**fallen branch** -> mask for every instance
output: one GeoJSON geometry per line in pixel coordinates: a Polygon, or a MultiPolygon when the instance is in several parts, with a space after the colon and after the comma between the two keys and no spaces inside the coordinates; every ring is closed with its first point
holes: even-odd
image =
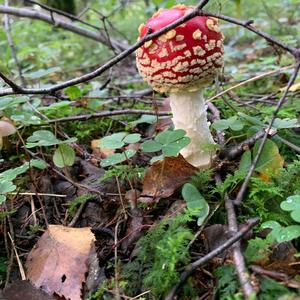
{"type": "Polygon", "coordinates": [[[229,239],[223,244],[209,253],[203,257],[190,264],[181,275],[180,277],[180,281],[172,288],[166,297],[165,300],[170,300],[174,299],[175,296],[177,291],[186,281],[196,270],[198,268],[208,262],[215,257],[223,252],[227,249],[231,247],[232,245],[238,241],[250,231],[252,227],[259,223],[259,219],[257,218],[253,219],[251,219],[247,221],[246,226],[244,227],[231,238],[229,239]]]}

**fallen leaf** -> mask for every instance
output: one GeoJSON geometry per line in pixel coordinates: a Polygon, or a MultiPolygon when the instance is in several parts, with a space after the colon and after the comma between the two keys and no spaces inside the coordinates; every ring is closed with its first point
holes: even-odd
{"type": "Polygon", "coordinates": [[[147,170],[144,178],[143,185],[143,190],[141,196],[138,200],[143,203],[150,204],[158,201],[162,198],[166,198],[172,195],[174,191],[183,185],[198,169],[193,166],[186,161],[180,154],[178,157],[166,157],[164,160],[156,162],[149,168],[147,170]]]}
{"type": "MultiPolygon", "coordinates": [[[[300,82],[298,81],[296,81],[289,89],[290,92],[294,92],[300,89],[300,82]]],[[[285,87],[280,89],[281,92],[284,92],[286,89],[286,85],[285,87]]]]}
{"type": "Polygon", "coordinates": [[[89,258],[94,249],[94,236],[89,228],[71,228],[59,225],[50,225],[48,229],[42,236],[35,247],[31,251],[28,256],[26,264],[27,270],[27,277],[33,284],[36,288],[41,288],[49,294],[56,294],[67,299],[74,300],[81,300],[82,286],[84,282],[89,268],[88,264],[89,258]]]}
{"type": "MultiPolygon", "coordinates": [[[[276,144],[272,140],[268,139],[266,141],[260,157],[258,161],[256,166],[255,171],[259,173],[259,177],[261,177],[263,181],[267,182],[270,181],[270,177],[277,174],[284,164],[284,160],[282,156],[280,155],[279,150],[276,144]]],[[[257,156],[256,155],[261,142],[261,140],[260,140],[255,143],[253,150],[253,157],[257,156]]]]}

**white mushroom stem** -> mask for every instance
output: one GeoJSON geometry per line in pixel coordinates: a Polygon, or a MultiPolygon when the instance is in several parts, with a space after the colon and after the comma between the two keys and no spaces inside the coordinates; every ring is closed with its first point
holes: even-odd
{"type": "Polygon", "coordinates": [[[186,131],[187,135],[191,140],[190,144],[180,152],[187,161],[194,166],[201,169],[204,169],[209,167],[216,152],[208,150],[210,144],[215,144],[209,129],[209,125],[207,119],[207,107],[204,100],[202,90],[194,92],[188,92],[170,93],[170,104],[173,115],[173,123],[176,129],[182,129],[186,131]]]}

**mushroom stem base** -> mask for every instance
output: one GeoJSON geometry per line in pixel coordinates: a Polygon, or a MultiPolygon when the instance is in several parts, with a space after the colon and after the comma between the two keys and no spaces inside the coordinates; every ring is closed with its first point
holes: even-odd
{"type": "Polygon", "coordinates": [[[215,143],[210,132],[207,120],[207,107],[204,100],[202,90],[194,92],[174,93],[170,93],[170,104],[173,115],[173,123],[176,129],[181,129],[186,130],[187,136],[191,138],[191,143],[180,152],[187,161],[194,166],[201,169],[206,169],[210,166],[215,155],[215,151],[211,150],[211,145],[215,143]]]}

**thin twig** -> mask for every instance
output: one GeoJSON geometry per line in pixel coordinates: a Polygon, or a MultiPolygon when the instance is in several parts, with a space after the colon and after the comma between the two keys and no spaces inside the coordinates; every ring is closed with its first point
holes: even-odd
{"type": "Polygon", "coordinates": [[[234,201],[235,205],[240,205],[245,193],[251,178],[261,154],[266,141],[276,117],[288,94],[290,87],[292,86],[296,79],[300,68],[300,58],[296,63],[294,71],[289,81],[284,93],[278,103],[275,110],[269,123],[269,125],[262,139],[262,141],[259,147],[256,155],[250,167],[246,177],[234,201]]]}
{"type": "MultiPolygon", "coordinates": [[[[251,146],[255,144],[255,142],[262,138],[265,134],[266,133],[266,129],[262,129],[252,136],[239,144],[235,146],[228,149],[223,149],[220,153],[219,157],[221,158],[225,158],[225,157],[230,160],[234,159],[250,148],[251,146]]],[[[277,134],[277,130],[273,129],[269,131],[268,135],[271,137],[277,134]]]]}
{"type": "Polygon", "coordinates": [[[266,72],[253,77],[239,83],[217,94],[206,100],[206,103],[210,102],[231,91],[235,89],[245,85],[251,82],[253,82],[259,79],[276,74],[286,70],[290,69],[294,67],[293,65],[289,65],[279,69],[266,72]]]}
{"type": "Polygon", "coordinates": [[[20,273],[21,277],[22,280],[26,280],[26,277],[24,268],[18,254],[14,241],[12,237],[8,231],[8,235],[11,241],[12,245],[12,247],[14,250],[16,257],[19,268],[20,273]]]}
{"type": "Polygon", "coordinates": [[[37,195],[42,196],[55,197],[64,198],[68,196],[59,194],[44,193],[40,193],[24,192],[12,192],[10,193],[6,193],[9,195],[16,195],[33,196],[37,195]]]}
{"type": "Polygon", "coordinates": [[[174,299],[175,296],[177,291],[186,281],[196,270],[198,268],[226,250],[227,249],[231,247],[232,245],[238,241],[250,231],[252,227],[259,223],[259,219],[257,218],[253,219],[251,219],[248,221],[246,226],[244,227],[231,238],[226,241],[226,242],[203,257],[194,262],[189,265],[181,275],[180,277],[180,281],[172,288],[166,297],[165,300],[170,300],[174,299]]]}
{"type": "MultiPolygon", "coordinates": [[[[4,18],[4,26],[8,42],[9,45],[11,49],[11,53],[16,65],[21,82],[22,86],[26,87],[26,83],[22,70],[21,65],[18,59],[16,49],[12,36],[11,32],[10,19],[8,15],[5,15],[4,18]]],[[[9,6],[9,0],[5,0],[5,6],[9,6]]]]}
{"type": "MultiPolygon", "coordinates": [[[[36,10],[32,9],[23,8],[7,7],[3,5],[0,5],[0,14],[6,14],[13,15],[18,17],[22,17],[39,20],[72,32],[85,37],[101,43],[107,46],[110,46],[106,38],[101,35],[97,32],[91,31],[85,28],[74,25],[72,22],[65,22],[62,18],[58,17],[53,18],[53,13],[40,12],[36,10]]],[[[116,41],[112,41],[114,47],[122,51],[126,48],[121,43],[116,41]]]]}
{"type": "Polygon", "coordinates": [[[66,117],[62,118],[54,119],[49,120],[48,123],[58,123],[72,121],[84,121],[90,119],[96,118],[100,118],[112,116],[127,114],[142,114],[151,115],[166,116],[170,115],[170,112],[158,112],[145,110],[131,109],[121,109],[123,110],[103,111],[96,113],[84,115],[66,117]]]}
{"type": "Polygon", "coordinates": [[[237,19],[219,14],[212,13],[204,11],[201,12],[202,16],[203,15],[215,17],[223,20],[243,27],[249,30],[262,37],[272,44],[274,44],[281,48],[285,50],[294,56],[295,56],[295,52],[296,48],[291,47],[281,41],[266,33],[258,29],[253,26],[254,20],[250,20],[246,21],[237,19]]]}
{"type": "Polygon", "coordinates": [[[58,14],[59,15],[66,17],[72,20],[72,21],[76,21],[94,29],[95,29],[98,31],[104,30],[103,29],[99,27],[89,23],[80,19],[80,17],[74,15],[66,12],[47,5],[36,1],[30,0],[23,0],[26,2],[37,5],[46,10],[50,12],[54,12],[58,14]]]}

